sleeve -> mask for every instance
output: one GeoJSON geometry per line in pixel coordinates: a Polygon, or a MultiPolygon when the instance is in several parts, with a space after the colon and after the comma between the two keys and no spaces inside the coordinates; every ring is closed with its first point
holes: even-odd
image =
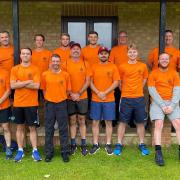
{"type": "Polygon", "coordinates": [[[40,78],[40,73],[38,69],[36,68],[33,78],[33,81],[36,83],[40,83],[40,80],[41,76],[40,78]]]}
{"type": "Polygon", "coordinates": [[[51,57],[53,53],[50,51],[49,52],[48,62],[49,66],[51,62],[51,57]]]}
{"type": "Polygon", "coordinates": [[[148,77],[148,69],[146,65],[147,64],[144,64],[144,68],[143,79],[147,79],[148,77]]]}
{"type": "Polygon", "coordinates": [[[17,69],[15,67],[11,69],[10,77],[10,81],[17,81],[18,79],[16,72],[17,72],[17,69]]]}
{"type": "Polygon", "coordinates": [[[109,62],[114,63],[115,63],[114,50],[113,48],[110,53],[109,62]]]}
{"type": "Polygon", "coordinates": [[[113,80],[115,81],[119,81],[120,79],[120,77],[118,69],[115,65],[114,67],[113,80]]]}
{"type": "Polygon", "coordinates": [[[180,71],[180,49],[178,52],[178,68],[180,71]]]}
{"type": "Polygon", "coordinates": [[[6,75],[6,83],[5,81],[6,85],[6,90],[10,90],[10,78],[8,72],[6,75]]]}
{"type": "Polygon", "coordinates": [[[86,67],[86,75],[87,77],[91,77],[92,75],[92,70],[88,63],[89,62],[85,62],[85,67],[86,65],[85,69],[86,67]]]}
{"type": "Polygon", "coordinates": [[[45,90],[46,88],[46,82],[45,77],[45,73],[43,73],[41,78],[41,82],[40,86],[42,90],[45,90]]]}
{"type": "Polygon", "coordinates": [[[66,82],[67,86],[67,91],[71,91],[71,85],[70,76],[67,72],[66,82]]]}
{"type": "Polygon", "coordinates": [[[148,61],[147,59],[148,65],[152,66],[151,65],[153,64],[154,60],[154,49],[152,50],[151,51],[148,55],[148,61]]]}

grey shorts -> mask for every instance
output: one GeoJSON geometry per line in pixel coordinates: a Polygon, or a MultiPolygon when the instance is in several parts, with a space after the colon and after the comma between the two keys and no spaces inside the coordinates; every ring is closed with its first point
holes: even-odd
{"type": "MultiPolygon", "coordinates": [[[[151,120],[158,120],[156,119],[160,120],[164,120],[165,116],[166,116],[162,110],[160,106],[159,106],[154,102],[152,102],[150,106],[150,116],[151,120]]],[[[180,110],[179,106],[176,106],[173,112],[172,113],[167,115],[168,119],[171,120],[177,119],[180,118],[180,110]]]]}
{"type": "Polygon", "coordinates": [[[82,115],[86,115],[88,111],[88,101],[87,99],[83,99],[81,100],[77,102],[78,101],[67,100],[67,102],[68,112],[69,116],[76,114],[82,115]]]}

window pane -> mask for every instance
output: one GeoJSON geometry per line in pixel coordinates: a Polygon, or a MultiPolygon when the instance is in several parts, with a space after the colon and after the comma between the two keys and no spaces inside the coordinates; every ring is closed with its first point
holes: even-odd
{"type": "Polygon", "coordinates": [[[112,23],[94,23],[94,30],[98,32],[99,36],[99,38],[98,43],[109,48],[113,47],[112,46],[112,23]]]}
{"type": "Polygon", "coordinates": [[[86,23],[84,22],[68,22],[68,33],[70,34],[71,40],[72,41],[74,41],[80,43],[83,48],[86,44],[86,23]]]}

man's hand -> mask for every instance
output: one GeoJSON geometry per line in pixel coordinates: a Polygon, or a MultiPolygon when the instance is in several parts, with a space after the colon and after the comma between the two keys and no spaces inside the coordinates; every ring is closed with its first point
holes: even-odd
{"type": "Polygon", "coordinates": [[[169,114],[173,112],[173,108],[170,106],[165,107],[167,108],[166,112],[168,113],[166,114],[169,114]]]}
{"type": "Polygon", "coordinates": [[[71,93],[70,96],[73,101],[80,101],[80,94],[78,93],[71,93]]]}
{"type": "Polygon", "coordinates": [[[106,94],[104,92],[100,92],[97,94],[98,96],[101,100],[105,100],[106,98],[106,94]]]}
{"type": "Polygon", "coordinates": [[[168,114],[168,110],[167,106],[163,106],[165,107],[162,107],[163,112],[166,114],[168,114]]]}

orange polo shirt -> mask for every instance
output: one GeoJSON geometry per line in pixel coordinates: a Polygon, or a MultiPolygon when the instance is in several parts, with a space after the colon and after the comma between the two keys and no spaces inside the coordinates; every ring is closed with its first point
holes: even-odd
{"type": "MultiPolygon", "coordinates": [[[[5,70],[1,68],[0,69],[0,99],[8,89],[9,91],[10,89],[10,84],[9,77],[9,73],[5,70]]],[[[5,109],[9,107],[10,107],[10,103],[9,96],[8,99],[7,97],[5,101],[0,104],[0,110],[5,109]]]]}
{"type": "Polygon", "coordinates": [[[0,68],[2,68],[6,70],[10,73],[11,69],[14,65],[14,47],[11,45],[7,47],[4,47],[0,46],[0,68]]]}
{"type": "Polygon", "coordinates": [[[142,63],[138,61],[136,62],[138,63],[134,64],[125,63],[120,66],[119,67],[119,71],[121,79],[121,97],[134,98],[136,98],[144,96],[143,89],[143,80],[148,78],[148,70],[146,64],[142,63]]]}
{"type": "MultiPolygon", "coordinates": [[[[179,52],[175,47],[166,47],[165,50],[165,52],[169,54],[170,55],[170,59],[169,68],[175,70],[177,70],[178,66],[178,62],[180,57],[179,52]]],[[[158,60],[159,52],[159,48],[155,48],[149,53],[148,58],[148,64],[152,65],[152,70],[158,69],[158,60]]]]}
{"type": "Polygon", "coordinates": [[[155,87],[157,91],[163,100],[171,100],[173,93],[173,88],[176,86],[180,86],[180,79],[178,73],[174,70],[170,69],[164,72],[162,72],[159,68],[154,70],[150,73],[148,80],[148,86],[151,87],[155,87]]]}
{"type": "MultiPolygon", "coordinates": [[[[26,88],[27,87],[22,87],[24,88],[15,89],[14,100],[14,107],[25,107],[38,106],[38,90],[26,88]]],[[[39,71],[37,67],[33,65],[31,65],[28,67],[24,67],[20,64],[15,66],[14,66],[11,71],[10,81],[21,81],[32,80],[36,83],[40,83],[40,75],[39,71]]]]}
{"type": "MultiPolygon", "coordinates": [[[[116,66],[116,65],[113,64],[108,62],[107,64],[103,64],[99,63],[94,65],[92,68],[92,79],[93,83],[98,90],[103,92],[107,90],[112,84],[115,81],[119,81],[120,79],[118,70],[116,66]]],[[[95,92],[92,91],[92,101],[99,102],[110,102],[114,101],[114,91],[112,91],[108,94],[107,95],[105,100],[103,101],[97,96],[95,92]]]]}
{"type": "Polygon", "coordinates": [[[82,49],[82,56],[84,60],[88,62],[91,67],[93,67],[91,66],[97,63],[99,63],[100,59],[99,61],[98,55],[98,51],[100,47],[98,44],[96,47],[90,47],[90,45],[87,46],[83,48],[82,49]]]}
{"type": "Polygon", "coordinates": [[[128,46],[126,45],[120,45],[113,47],[110,54],[109,61],[117,65],[117,67],[120,65],[124,64],[122,63],[126,63],[128,62],[128,58],[127,54],[128,50],[128,46]]]}
{"type": "Polygon", "coordinates": [[[53,72],[49,70],[45,72],[44,72],[42,76],[41,87],[45,92],[45,98],[46,100],[51,102],[58,103],[63,101],[67,99],[67,91],[69,91],[71,90],[71,86],[70,77],[68,73],[64,71],[60,71],[59,73],[53,73],[53,72]]]}
{"type": "MultiPolygon", "coordinates": [[[[92,74],[91,70],[87,62],[80,58],[80,60],[76,62],[74,60],[70,59],[67,60],[66,64],[62,69],[68,72],[70,76],[71,84],[71,89],[73,93],[77,93],[81,90],[84,85],[86,81],[86,77],[90,77],[92,74]]],[[[87,91],[84,91],[80,97],[80,99],[86,99],[87,97],[87,91]]]]}

